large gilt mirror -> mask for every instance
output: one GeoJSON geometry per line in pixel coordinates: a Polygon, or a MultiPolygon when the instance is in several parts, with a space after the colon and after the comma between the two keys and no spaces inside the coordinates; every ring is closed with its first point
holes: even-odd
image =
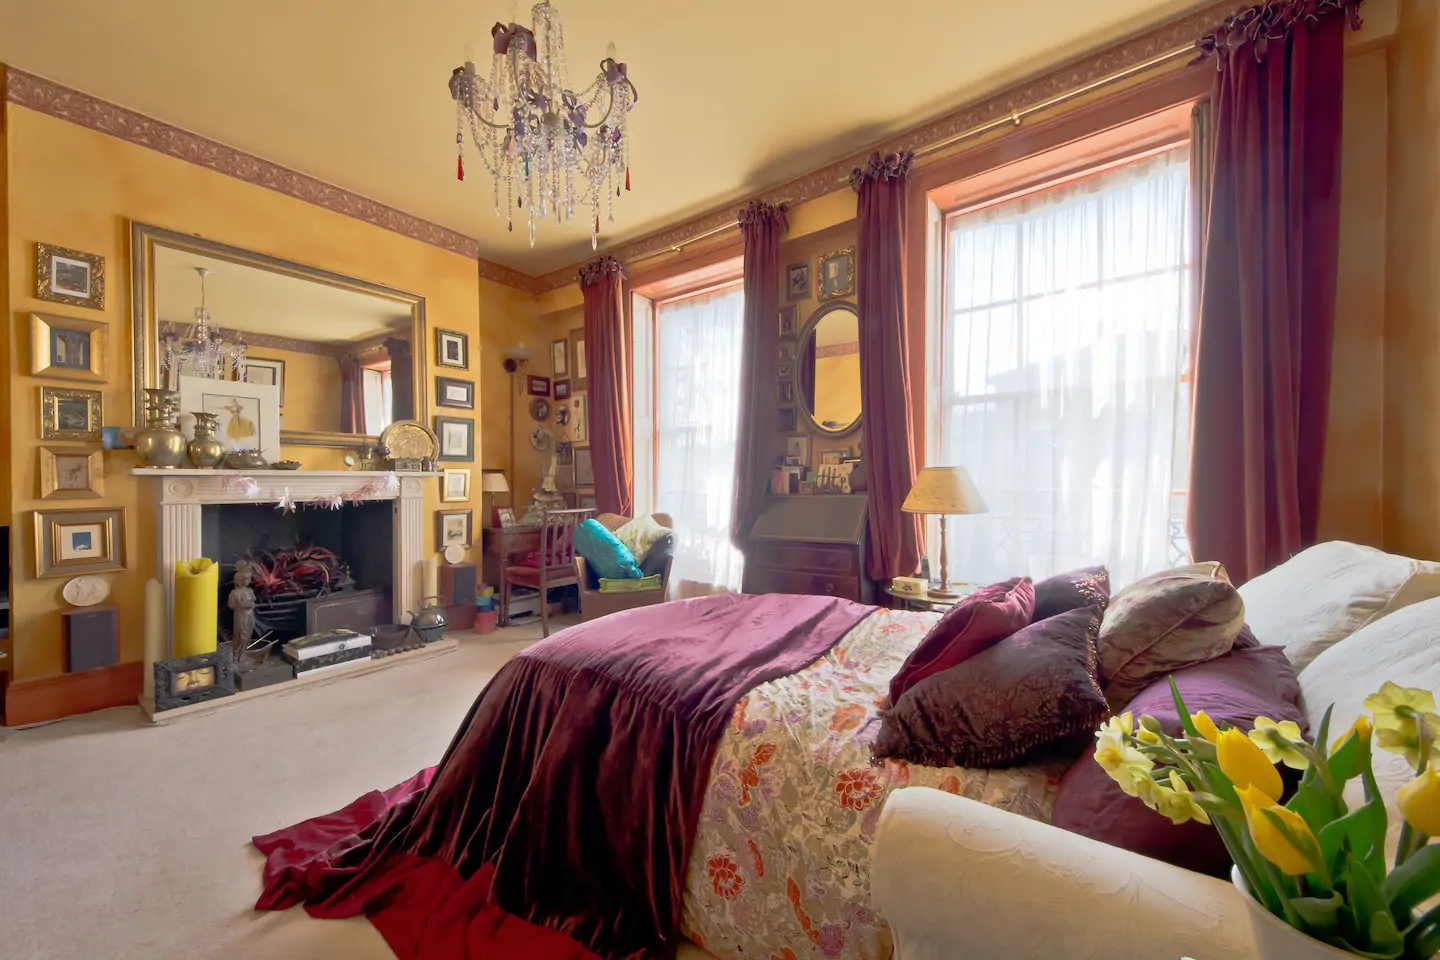
{"type": "Polygon", "coordinates": [[[858,313],[854,304],[841,301],[823,305],[807,320],[800,333],[797,369],[800,407],[810,425],[822,434],[843,437],[859,427],[861,414],[858,313]]]}
{"type": "Polygon", "coordinates": [[[228,357],[241,356],[243,371],[230,377],[279,387],[282,444],[349,447],[372,441],[394,420],[426,419],[424,354],[425,314],[423,297],[312,267],[136,222],[131,231],[136,425],[144,424],[144,387],[176,388],[179,374],[191,374],[205,358],[194,334],[202,302],[213,342],[228,357]]]}

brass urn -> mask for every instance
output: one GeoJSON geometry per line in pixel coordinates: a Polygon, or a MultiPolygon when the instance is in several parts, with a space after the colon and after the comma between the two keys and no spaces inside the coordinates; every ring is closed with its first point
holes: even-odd
{"type": "Polygon", "coordinates": [[[148,424],[138,431],[134,443],[135,448],[147,467],[171,469],[182,465],[186,454],[186,439],[175,423],[178,396],[177,392],[156,388],[147,388],[145,392],[148,424]]]}
{"type": "Polygon", "coordinates": [[[207,469],[219,467],[225,456],[225,447],[214,437],[218,419],[218,414],[203,412],[194,412],[195,423],[194,438],[188,444],[186,448],[191,463],[196,467],[207,469]]]}

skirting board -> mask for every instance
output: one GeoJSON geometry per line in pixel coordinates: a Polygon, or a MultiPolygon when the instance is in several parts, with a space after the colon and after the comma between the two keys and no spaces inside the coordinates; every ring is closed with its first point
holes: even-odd
{"type": "Polygon", "coordinates": [[[5,723],[9,726],[21,726],[60,719],[72,715],[135,703],[141,694],[144,663],[136,661],[75,673],[71,673],[10,684],[6,692],[5,723]]]}
{"type": "MultiPolygon", "coordinates": [[[[238,705],[249,699],[306,689],[317,685],[350,678],[403,664],[424,660],[454,652],[460,646],[456,638],[448,636],[422,648],[382,658],[360,660],[326,669],[318,675],[302,676],[292,680],[255,689],[238,692],[230,696],[156,713],[152,704],[140,699],[140,705],[147,719],[158,726],[211,713],[238,705]]],[[[129,702],[135,702],[134,695],[129,702]]]]}

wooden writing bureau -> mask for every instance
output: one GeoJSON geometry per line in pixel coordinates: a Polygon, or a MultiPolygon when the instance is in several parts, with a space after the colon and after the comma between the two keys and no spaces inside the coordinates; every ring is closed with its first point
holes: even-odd
{"type": "Polygon", "coordinates": [[[868,499],[865,495],[823,494],[772,496],[746,538],[743,592],[751,594],[778,593],[826,595],[867,603],[875,603],[876,585],[865,572],[865,558],[868,536],[868,499]]]}

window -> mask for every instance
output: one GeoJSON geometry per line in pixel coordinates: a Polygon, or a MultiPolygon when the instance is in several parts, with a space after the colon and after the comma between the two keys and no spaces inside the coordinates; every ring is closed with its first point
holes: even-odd
{"type": "MultiPolygon", "coordinates": [[[[989,507],[989,513],[951,520],[948,546],[952,579],[986,582],[1020,574],[1040,577],[1096,562],[1106,562],[1117,585],[1170,565],[1183,555],[1183,490],[1188,469],[1188,351],[1191,304],[1188,147],[1182,147],[953,217],[946,228],[945,308],[931,342],[940,344],[940,396],[930,413],[933,462],[967,467],[989,507]]],[[[937,524],[928,542],[938,544],[937,524]]]]}
{"type": "MultiPolygon", "coordinates": [[[[738,284],[717,291],[655,305],[653,350],[654,508],[673,516],[677,542],[671,582],[689,581],[737,592],[740,588],[744,559],[730,541],[738,420],[744,296],[738,284]]],[[[636,457],[642,471],[645,458],[636,457]]]]}
{"type": "Polygon", "coordinates": [[[377,435],[392,423],[393,399],[391,365],[389,359],[362,368],[362,390],[364,413],[365,432],[370,435],[377,435]]]}

